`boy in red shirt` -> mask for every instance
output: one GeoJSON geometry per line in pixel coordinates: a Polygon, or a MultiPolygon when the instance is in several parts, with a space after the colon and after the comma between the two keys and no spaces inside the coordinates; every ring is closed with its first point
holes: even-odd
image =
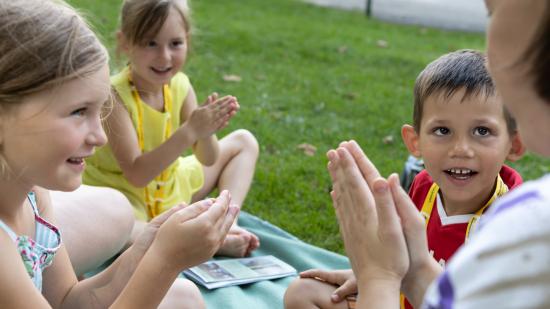
{"type": "MultiPolygon", "coordinates": [[[[470,50],[461,50],[444,55],[431,63],[419,74],[415,83],[413,126],[404,125],[402,129],[403,141],[412,155],[423,158],[426,169],[416,176],[411,187],[409,194],[426,219],[428,246],[435,259],[443,265],[475,230],[477,221],[494,200],[522,182],[520,175],[511,168],[504,165],[506,159],[513,161],[519,159],[525,150],[517,133],[515,121],[504,108],[486,68],[486,57],[481,53],[470,50]]],[[[351,270],[326,271],[320,270],[310,270],[301,273],[299,278],[290,285],[285,295],[285,308],[354,308],[354,295],[357,291],[356,281],[351,270]]]]}

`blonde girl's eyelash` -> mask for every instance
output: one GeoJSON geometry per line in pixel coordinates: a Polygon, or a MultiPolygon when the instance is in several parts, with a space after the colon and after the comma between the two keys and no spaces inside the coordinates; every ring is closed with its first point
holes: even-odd
{"type": "Polygon", "coordinates": [[[71,112],[71,116],[80,116],[86,112],[87,111],[87,107],[83,107],[76,109],[71,112]]]}

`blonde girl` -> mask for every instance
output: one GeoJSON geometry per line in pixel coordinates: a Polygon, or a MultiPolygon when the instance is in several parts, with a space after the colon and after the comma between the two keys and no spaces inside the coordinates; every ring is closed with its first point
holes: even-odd
{"type": "MultiPolygon", "coordinates": [[[[227,191],[222,191],[220,198],[202,201],[185,208],[175,207],[151,222],[134,244],[117,259],[109,268],[95,276],[78,282],[74,273],[60,233],[56,226],[48,190],[71,191],[79,187],[85,165],[84,159],[92,154],[95,147],[106,143],[100,116],[110,95],[106,51],[93,33],[73,9],[59,1],[37,0],[0,1],[0,248],[0,297],[3,308],[48,308],[52,307],[83,308],[154,308],[165,305],[161,301],[181,270],[206,260],[216,251],[235,218],[238,207],[229,207],[230,197],[227,191]]],[[[178,293],[180,306],[191,308],[205,307],[197,288],[188,282],[181,281],[173,291],[178,293]]],[[[87,219],[74,217],[74,224],[87,219]]]]}
{"type": "MultiPolygon", "coordinates": [[[[92,185],[112,187],[124,193],[135,208],[136,221],[133,235],[139,234],[146,222],[175,205],[200,200],[216,187],[230,191],[236,205],[242,205],[251,183],[258,154],[258,145],[253,135],[245,130],[237,130],[218,141],[214,133],[226,126],[240,106],[234,96],[219,97],[216,93],[210,95],[202,106],[198,106],[196,96],[187,76],[180,71],[187,58],[191,28],[187,0],[125,0],[122,5],[121,28],[118,34],[119,49],[128,57],[129,65],[110,79],[116,94],[116,101],[111,114],[107,119],[108,146],[98,150],[95,156],[87,160],[89,166],[84,175],[84,183],[92,185]],[[186,149],[192,149],[194,156],[180,157],[186,149]]],[[[259,246],[258,237],[234,224],[218,254],[233,256],[245,256],[259,246]]]]}

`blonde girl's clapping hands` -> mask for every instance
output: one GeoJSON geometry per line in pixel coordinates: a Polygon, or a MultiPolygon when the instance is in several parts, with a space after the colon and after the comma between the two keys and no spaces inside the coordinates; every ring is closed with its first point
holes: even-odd
{"type": "Polygon", "coordinates": [[[139,271],[135,272],[121,295],[113,305],[113,307],[128,307],[153,308],[159,303],[172,283],[182,270],[205,261],[212,257],[222,243],[238,212],[238,208],[230,205],[230,197],[229,192],[223,191],[218,198],[200,201],[189,206],[181,205],[175,207],[152,220],[137,239],[132,248],[147,249],[139,264],[139,271]]]}

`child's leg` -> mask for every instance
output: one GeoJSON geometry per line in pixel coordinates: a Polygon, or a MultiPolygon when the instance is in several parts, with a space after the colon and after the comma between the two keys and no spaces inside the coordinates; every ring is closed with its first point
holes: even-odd
{"type": "Polygon", "coordinates": [[[132,229],[134,220],[132,207],[124,195],[113,189],[102,187],[87,186],[83,185],[74,192],[67,192],[51,191],[51,197],[57,225],[62,233],[62,240],[69,254],[70,259],[76,274],[81,275],[96,268],[113,256],[118,253],[128,240],[132,229]]]}
{"type": "Polygon", "coordinates": [[[330,308],[339,309],[348,309],[348,304],[346,300],[335,303],[331,301],[331,296],[337,287],[335,286],[318,280],[306,278],[305,279],[299,278],[291,283],[285,293],[284,298],[284,305],[286,309],[330,308]]]}
{"type": "MultiPolygon", "coordinates": [[[[220,190],[227,190],[231,193],[232,203],[236,204],[241,207],[245,199],[251,184],[254,175],[255,167],[259,152],[259,147],[256,138],[247,130],[240,129],[231,133],[219,141],[220,151],[220,156],[214,165],[208,167],[204,167],[205,179],[204,185],[199,192],[193,195],[193,202],[204,198],[216,187],[220,190]]],[[[258,247],[259,243],[257,236],[235,225],[230,231],[224,243],[218,252],[218,254],[233,256],[243,256],[249,253],[258,247]]]]}
{"type": "Polygon", "coordinates": [[[197,309],[206,308],[206,306],[198,288],[194,284],[188,280],[182,278],[178,278],[170,288],[158,308],[161,309],[178,308],[182,308],[197,309]]]}

